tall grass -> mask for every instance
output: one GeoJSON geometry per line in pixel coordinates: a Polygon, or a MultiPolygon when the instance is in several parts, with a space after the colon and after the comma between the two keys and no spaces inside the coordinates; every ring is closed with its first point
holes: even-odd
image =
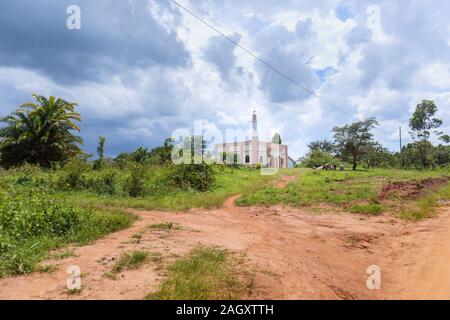
{"type": "Polygon", "coordinates": [[[0,193],[0,276],[32,272],[39,261],[46,258],[50,250],[71,242],[85,244],[104,235],[130,226],[134,220],[133,216],[116,211],[111,212],[101,211],[77,207],[61,198],[46,194],[46,189],[32,189],[14,188],[0,193]]]}
{"type": "Polygon", "coordinates": [[[162,300],[214,300],[237,299],[243,287],[237,277],[228,253],[224,250],[218,248],[200,247],[193,250],[190,255],[177,261],[169,267],[169,273],[168,277],[162,284],[160,288],[157,292],[148,295],[147,299],[162,300]]]}

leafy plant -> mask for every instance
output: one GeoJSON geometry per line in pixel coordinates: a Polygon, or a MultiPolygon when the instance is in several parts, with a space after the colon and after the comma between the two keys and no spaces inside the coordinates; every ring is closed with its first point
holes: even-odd
{"type": "Polygon", "coordinates": [[[145,191],[145,185],[146,167],[142,165],[138,164],[132,164],[130,170],[130,175],[125,182],[124,189],[127,194],[132,197],[136,197],[144,195],[145,191]]]}
{"type": "Polygon", "coordinates": [[[81,131],[76,122],[81,121],[80,115],[74,111],[77,104],[68,102],[62,99],[58,99],[52,96],[48,98],[38,95],[33,95],[35,102],[22,104],[20,108],[10,115],[1,119],[7,125],[0,129],[0,150],[1,156],[0,161],[3,166],[9,167],[27,163],[37,164],[43,167],[49,167],[52,162],[64,162],[71,157],[80,153],[79,145],[83,142],[81,138],[72,134],[72,131],[81,131]]]}

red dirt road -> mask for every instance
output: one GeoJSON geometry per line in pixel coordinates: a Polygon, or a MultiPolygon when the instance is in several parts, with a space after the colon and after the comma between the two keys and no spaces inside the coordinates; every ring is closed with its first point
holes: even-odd
{"type": "Polygon", "coordinates": [[[141,218],[129,229],[117,232],[86,246],[73,248],[75,256],[61,260],[48,261],[44,263],[59,266],[53,273],[33,273],[29,275],[0,279],[0,299],[141,299],[158,288],[165,275],[165,265],[188,252],[198,244],[221,246],[244,258],[242,268],[254,275],[253,289],[243,298],[264,299],[446,299],[450,299],[450,208],[443,209],[438,217],[415,223],[407,223],[394,219],[388,215],[370,217],[336,212],[330,208],[322,208],[321,212],[309,212],[305,210],[279,206],[270,208],[241,208],[234,206],[235,197],[228,199],[222,208],[211,210],[193,210],[186,212],[135,211],[141,218]],[[133,249],[143,249],[163,255],[162,263],[152,262],[137,270],[125,271],[115,281],[105,276],[121,253],[133,249]],[[72,265],[80,266],[83,290],[77,295],[70,295],[66,288],[67,268],[72,265]],[[368,290],[366,283],[367,277],[366,270],[371,264],[381,267],[381,290],[368,290]],[[157,231],[149,229],[148,225],[168,221],[179,223],[181,230],[157,231]],[[143,234],[139,244],[132,236],[139,232],[143,234]]]}

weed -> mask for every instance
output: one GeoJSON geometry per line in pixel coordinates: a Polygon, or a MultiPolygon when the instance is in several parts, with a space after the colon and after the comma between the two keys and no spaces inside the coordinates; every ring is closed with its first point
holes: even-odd
{"type": "Polygon", "coordinates": [[[120,273],[125,270],[130,269],[137,269],[149,260],[149,253],[144,251],[139,251],[137,250],[135,251],[123,253],[119,259],[114,266],[111,272],[114,274],[120,273]]]}
{"type": "Polygon", "coordinates": [[[177,261],[169,267],[169,273],[168,277],[161,286],[158,292],[148,295],[146,299],[165,300],[193,300],[216,299],[235,299],[239,297],[239,293],[243,290],[243,286],[237,278],[228,253],[224,250],[218,248],[200,247],[193,250],[190,255],[177,261]]]}
{"type": "Polygon", "coordinates": [[[177,224],[175,224],[171,222],[163,222],[165,223],[155,224],[149,225],[148,228],[155,230],[175,230],[179,230],[182,228],[177,224]]]}

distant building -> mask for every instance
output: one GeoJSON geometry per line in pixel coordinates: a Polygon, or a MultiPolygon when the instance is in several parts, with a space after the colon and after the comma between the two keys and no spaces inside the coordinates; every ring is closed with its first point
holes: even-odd
{"type": "Polygon", "coordinates": [[[253,166],[260,165],[264,167],[275,168],[287,168],[289,160],[288,153],[288,145],[278,144],[270,142],[260,141],[258,137],[257,120],[256,112],[253,112],[252,125],[253,129],[252,140],[240,141],[228,143],[216,144],[215,147],[215,153],[218,162],[223,162],[225,154],[227,158],[227,163],[232,163],[234,159],[240,164],[247,166],[253,166]]]}

